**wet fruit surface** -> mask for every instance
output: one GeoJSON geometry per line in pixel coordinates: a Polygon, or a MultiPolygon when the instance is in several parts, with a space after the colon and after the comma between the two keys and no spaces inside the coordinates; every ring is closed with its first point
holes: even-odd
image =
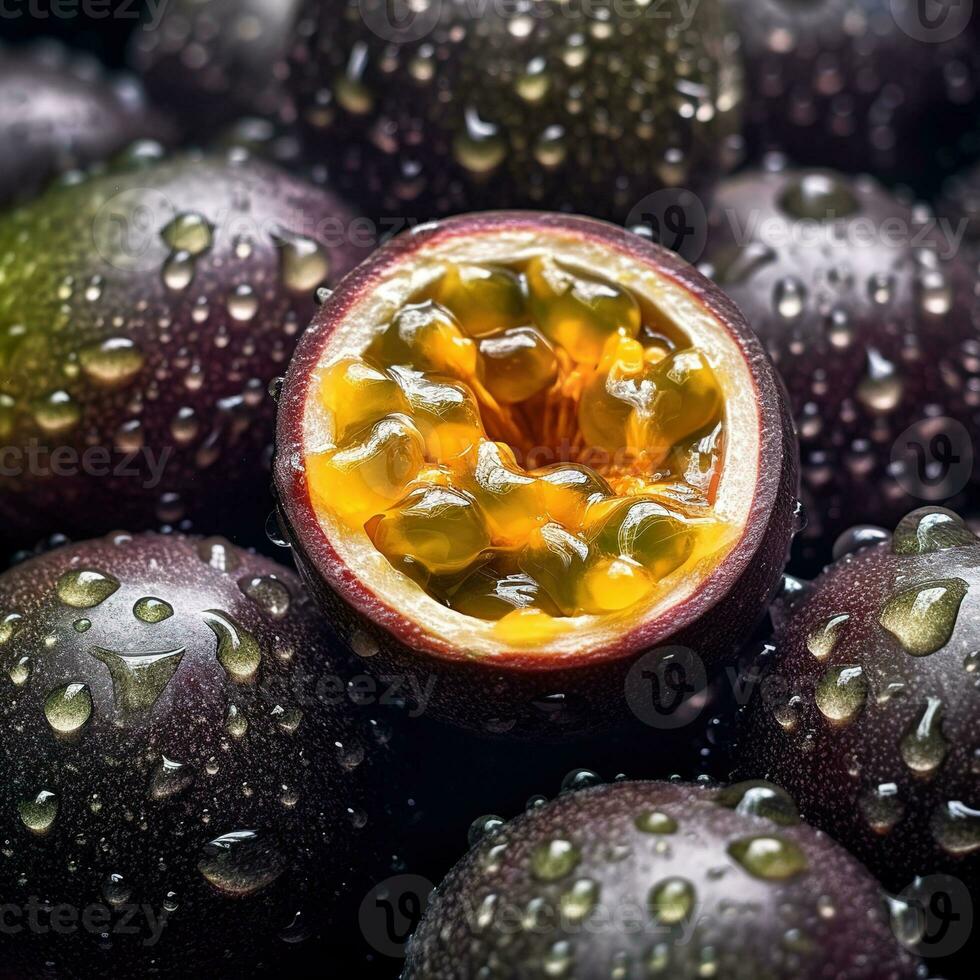
{"type": "Polygon", "coordinates": [[[975,381],[980,370],[980,341],[974,321],[973,271],[953,226],[939,224],[925,208],[910,208],[868,179],[850,179],[827,171],[748,172],[721,185],[714,208],[704,269],[731,296],[768,348],[790,392],[800,440],[803,481],[809,524],[802,536],[803,547],[822,562],[829,559],[831,542],[844,528],[857,523],[892,523],[922,500],[944,500],[963,492],[971,478],[978,404],[975,381]]]}
{"type": "Polygon", "coordinates": [[[283,56],[300,0],[180,0],[167,4],[158,23],[147,23],[133,35],[131,57],[155,100],[176,110],[183,126],[198,134],[209,135],[213,126],[242,114],[280,117],[287,122],[290,115],[279,62],[283,56]]]}
{"type": "Polygon", "coordinates": [[[766,673],[745,715],[739,755],[742,772],[774,780],[794,795],[805,818],[831,833],[895,889],[906,886],[914,876],[944,871],[976,884],[980,849],[980,799],[977,795],[980,734],[980,681],[978,677],[977,595],[980,541],[954,513],[931,507],[908,514],[888,541],[845,556],[823,574],[789,611],[765,666],[766,673]]]}
{"type": "Polygon", "coordinates": [[[94,963],[118,976],[177,975],[192,967],[255,963],[281,958],[302,936],[295,922],[307,922],[309,935],[327,923],[335,889],[351,886],[353,867],[370,865],[364,805],[372,735],[347,698],[318,698],[332,677],[343,688],[341,661],[330,658],[319,622],[294,573],[216,538],[118,534],[56,550],[0,575],[0,647],[4,781],[1,791],[0,874],[6,905],[26,928],[3,938],[4,969],[35,977],[47,961],[59,977],[90,976],[94,963]],[[71,933],[50,929],[56,910],[68,907],[76,916],[71,933]],[[86,908],[101,916],[97,928],[84,923],[86,908]],[[31,913],[46,930],[29,929],[31,913]]]}
{"type": "Polygon", "coordinates": [[[683,16],[674,5],[618,5],[601,1],[570,13],[548,4],[491,5],[477,9],[463,0],[420,4],[410,0],[351,0],[333,5],[311,0],[303,5],[291,54],[291,86],[300,120],[332,165],[332,175],[347,192],[388,215],[434,217],[482,207],[568,207],[574,211],[623,220],[640,199],[662,187],[701,185],[733,164],[742,93],[740,67],[717,0],[698,4],[683,16]]]}
{"type": "MultiPolygon", "coordinates": [[[[364,599],[404,611],[440,659],[519,660],[547,669],[576,653],[618,646],[637,624],[662,617],[736,560],[748,531],[746,482],[775,477],[782,494],[771,502],[790,520],[793,501],[791,453],[763,477],[758,464],[760,419],[751,372],[769,370],[732,310],[701,293],[707,284],[687,266],[635,237],[591,221],[515,213],[457,219],[397,241],[352,276],[326,305],[283,390],[277,480],[290,532],[307,562],[324,537],[340,552],[315,574],[348,564],[356,583],[327,578],[347,603],[364,587],[364,599]],[[512,371],[524,389],[515,389],[498,366],[510,356],[532,359],[512,371]],[[595,631],[595,644],[582,642],[581,630],[595,631]]],[[[779,556],[757,569],[762,578],[774,574],[790,530],[775,522],[779,556]]],[[[779,410],[781,395],[774,386],[767,410],[779,410]]],[[[403,628],[391,619],[389,627],[398,639],[403,628]]],[[[718,656],[716,642],[701,655],[718,656]]]]}
{"type": "Polygon", "coordinates": [[[741,36],[746,65],[748,138],[753,151],[776,149],[786,152],[798,163],[928,183],[942,170],[949,172],[976,150],[979,58],[977,20],[970,5],[924,5],[915,0],[818,0],[801,4],[784,0],[726,0],[741,36]]]}
{"type": "Polygon", "coordinates": [[[232,150],[227,156],[185,156],[161,163],[153,146],[139,145],[111,173],[61,187],[0,218],[0,435],[6,448],[0,484],[0,510],[8,537],[26,543],[55,527],[77,536],[103,532],[124,521],[138,527],[212,518],[215,529],[266,509],[263,455],[271,439],[273,404],[267,385],[284,370],[298,335],[314,309],[314,289],[343,275],[363,252],[346,244],[350,212],[336,199],[232,150]],[[235,496],[237,515],[229,513],[230,494],[235,496]]]}
{"type": "Polygon", "coordinates": [[[168,127],[148,106],[143,92],[131,78],[110,78],[100,66],[53,43],[26,51],[0,48],[0,204],[40,191],[46,182],[59,174],[104,160],[138,138],[162,138],[168,135],[168,127]]]}
{"type": "Polygon", "coordinates": [[[542,801],[516,820],[487,830],[436,891],[409,948],[405,978],[447,978],[484,972],[488,977],[586,976],[669,976],[898,978],[916,976],[915,961],[893,937],[880,889],[855,860],[825,836],[799,824],[792,804],[778,788],[752,785],[708,789],[667,783],[622,783],[567,792],[551,803],[542,801]]]}

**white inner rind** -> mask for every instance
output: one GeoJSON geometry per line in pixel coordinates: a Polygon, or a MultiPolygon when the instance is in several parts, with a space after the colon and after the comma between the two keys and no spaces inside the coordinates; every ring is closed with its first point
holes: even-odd
{"type": "MultiPolygon", "coordinates": [[[[572,658],[622,638],[625,624],[651,623],[702,588],[703,579],[741,538],[754,497],[760,456],[760,419],[754,383],[743,353],[722,323],[685,288],[611,245],[570,233],[495,228],[458,237],[436,238],[413,252],[409,260],[386,270],[335,328],[324,349],[320,371],[339,358],[363,353],[377,332],[393,318],[397,311],[438,273],[431,267],[441,262],[507,264],[522,263],[545,252],[629,289],[675,324],[708,359],[722,389],[725,408],[724,454],[714,510],[718,517],[732,527],[732,534],[702,572],[688,564],[663,580],[653,597],[618,614],[577,616],[558,620],[562,629],[545,642],[503,643],[495,632],[495,622],[470,617],[445,607],[386,561],[364,531],[354,531],[333,513],[318,513],[321,529],[347,568],[371,592],[442,645],[482,658],[517,651],[572,658]]],[[[304,442],[307,454],[332,448],[333,424],[328,412],[311,394],[304,410],[304,442]]]]}

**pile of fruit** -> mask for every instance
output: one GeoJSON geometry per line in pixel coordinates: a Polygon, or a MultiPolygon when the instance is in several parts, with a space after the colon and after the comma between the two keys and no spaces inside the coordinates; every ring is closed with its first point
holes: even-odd
{"type": "Polygon", "coordinates": [[[969,1],[929,11],[917,0],[589,0],[175,0],[134,17],[128,0],[57,22],[26,12],[0,45],[0,978],[324,975],[435,980],[963,977],[980,879],[980,535],[980,15],[969,1]],[[72,45],[41,37],[60,26],[72,45]]]}

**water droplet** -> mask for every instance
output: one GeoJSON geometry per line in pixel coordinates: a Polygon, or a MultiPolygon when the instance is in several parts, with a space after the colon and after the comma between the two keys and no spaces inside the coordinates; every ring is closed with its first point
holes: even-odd
{"type": "Polygon", "coordinates": [[[600,886],[594,880],[583,878],[575,881],[570,889],[562,894],[560,900],[560,906],[562,921],[574,925],[582,923],[591,913],[598,903],[600,892],[600,886]]]}
{"type": "Polygon", "coordinates": [[[788,826],[800,823],[800,817],[795,802],[787,792],[780,787],[764,781],[755,780],[741,782],[719,790],[714,797],[716,803],[741,814],[769,819],[779,825],[788,826]]]}
{"type": "Polygon", "coordinates": [[[204,562],[214,569],[225,572],[232,572],[240,566],[240,559],[236,551],[235,546],[225,539],[220,537],[210,537],[199,542],[197,546],[198,555],[204,562]]]}
{"type": "Polygon", "coordinates": [[[568,975],[574,964],[574,957],[571,943],[566,940],[560,940],[553,943],[549,948],[542,959],[543,973],[545,977],[554,978],[562,978],[568,975]]]}
{"type": "Polygon", "coordinates": [[[694,887],[688,880],[678,877],[670,877],[656,884],[651,890],[648,897],[648,906],[651,915],[662,924],[673,925],[683,921],[690,916],[695,906],[696,896],[694,887]]]}
{"type": "Polygon", "coordinates": [[[916,510],[905,516],[897,525],[893,538],[893,551],[900,555],[918,555],[932,553],[962,546],[977,546],[980,541],[956,513],[941,508],[929,507],[916,510]]]}
{"type": "Polygon", "coordinates": [[[246,733],[248,729],[248,719],[241,710],[235,704],[230,705],[227,714],[225,728],[232,737],[239,738],[243,737],[246,733]]]}
{"type": "Polygon", "coordinates": [[[11,680],[14,685],[20,687],[27,683],[29,679],[31,671],[31,664],[29,658],[25,656],[19,658],[9,669],[8,673],[11,680]]]}
{"type": "Polygon", "coordinates": [[[781,880],[790,878],[807,870],[808,866],[805,854],[795,842],[777,837],[758,836],[737,839],[726,848],[731,857],[747,871],[754,876],[766,880],[781,880]]]}
{"type": "Polygon", "coordinates": [[[58,687],[49,693],[44,704],[44,714],[50,726],[58,733],[69,734],[77,732],[89,721],[93,708],[93,704],[90,692],[86,685],[78,682],[58,687]]]}
{"type": "Polygon", "coordinates": [[[186,289],[192,283],[196,270],[195,259],[187,251],[177,251],[168,257],[164,263],[162,272],[164,284],[172,291],[180,292],[186,289]]]}
{"type": "Polygon", "coordinates": [[[259,301],[252,287],[247,284],[241,284],[235,288],[228,300],[228,311],[232,318],[239,322],[247,322],[252,320],[258,311],[259,301]]]}
{"type": "Polygon", "coordinates": [[[818,682],[815,694],[815,702],[822,715],[830,721],[845,724],[851,722],[864,707],[867,699],[869,685],[863,669],[858,665],[833,666],[825,671],[818,682]]]}
{"type": "Polygon", "coordinates": [[[194,781],[193,771],[186,765],[163,756],[152,776],[149,791],[151,798],[155,800],[166,799],[186,790],[194,781]]]}
{"type": "Polygon", "coordinates": [[[955,627],[960,606],[969,589],[964,580],[953,578],[922,583],[899,593],[886,602],[879,617],[880,624],[898,640],[906,652],[913,656],[924,656],[934,653],[948,643],[955,627]]]}
{"type": "Polygon", "coordinates": [[[208,610],[202,614],[205,621],[214,633],[218,641],[217,656],[222,666],[233,680],[240,682],[247,682],[253,679],[261,663],[261,649],[254,637],[227,614],[217,610],[208,610]]]}
{"type": "Polygon", "coordinates": [[[911,724],[903,736],[900,745],[901,754],[904,762],[912,771],[920,775],[932,775],[942,763],[949,749],[949,743],[942,734],[942,702],[940,698],[928,697],[919,719],[911,724]]]}
{"type": "Polygon", "coordinates": [[[938,807],[932,816],[931,823],[932,832],[938,844],[949,853],[955,855],[964,855],[980,849],[980,810],[972,809],[961,801],[949,801],[943,806],[938,807]]]}
{"type": "Polygon", "coordinates": [[[634,824],[641,832],[653,834],[672,834],[676,832],[678,827],[676,820],[667,814],[659,811],[648,810],[635,817],[634,824]]]}
{"type": "Polygon", "coordinates": [[[103,882],[102,893],[104,898],[112,907],[120,907],[128,903],[132,895],[132,889],[121,874],[113,873],[103,882]]]}
{"type": "Polygon", "coordinates": [[[116,707],[120,714],[122,725],[130,724],[152,709],[175,674],[185,653],[184,647],[158,652],[129,656],[99,647],[91,647],[90,654],[108,668],[112,682],[116,707]]]}
{"type": "Polygon", "coordinates": [[[78,633],[83,634],[89,630],[92,624],[90,619],[83,617],[76,620],[73,624],[73,629],[78,633]]]}
{"type": "Polygon", "coordinates": [[[280,231],[277,240],[280,250],[280,268],[283,281],[287,288],[293,291],[303,293],[311,293],[328,278],[330,271],[330,263],[325,248],[313,239],[280,231]]]}
{"type": "Polygon", "coordinates": [[[799,318],[805,309],[807,294],[805,286],[798,280],[793,278],[785,278],[778,281],[774,288],[773,301],[775,310],[782,319],[789,321],[799,318]]]}
{"type": "Polygon", "coordinates": [[[174,251],[182,251],[191,256],[197,256],[205,252],[212,246],[214,228],[202,214],[191,212],[187,212],[178,215],[162,229],[161,236],[166,244],[174,251]]]}
{"type": "Polygon", "coordinates": [[[866,791],[859,799],[859,805],[862,813],[870,828],[876,833],[882,835],[887,834],[901,819],[904,814],[905,807],[898,795],[898,786],[894,783],[883,783],[866,791]]]}
{"type": "Polygon", "coordinates": [[[866,548],[889,541],[891,534],[886,529],[871,525],[858,525],[845,530],[837,539],[833,548],[833,560],[837,561],[849,554],[855,554],[866,548]]]}
{"type": "Polygon", "coordinates": [[[255,894],[275,882],[285,869],[285,861],[275,845],[264,839],[256,830],[239,830],[214,839],[205,846],[197,868],[211,885],[224,894],[235,897],[247,897],[255,894]]]}
{"type": "Polygon", "coordinates": [[[91,608],[99,605],[117,591],[120,586],[119,581],[110,575],[98,571],[82,569],[66,572],[58,580],[56,590],[59,600],[66,605],[75,608],[91,608]]]}
{"type": "Polygon", "coordinates": [[[780,198],[779,204],[790,217],[815,221],[830,221],[849,217],[857,213],[860,207],[857,197],[843,181],[832,175],[817,173],[808,173],[790,182],[780,198]]]}
{"type": "Polygon", "coordinates": [[[23,617],[20,613],[11,612],[0,618],[0,647],[9,642],[19,631],[23,627],[24,621],[23,617]]]}
{"type": "Polygon", "coordinates": [[[38,400],[34,404],[33,415],[36,423],[48,434],[61,434],[66,433],[76,427],[81,419],[81,412],[79,407],[67,392],[58,390],[38,400]]]}
{"type": "Polygon", "coordinates": [[[291,595],[285,584],[280,580],[271,576],[247,576],[239,580],[238,584],[241,592],[258,605],[267,615],[274,619],[280,619],[288,613],[291,603],[291,595]]]}
{"type": "Polygon", "coordinates": [[[108,386],[124,385],[133,380],[140,372],[144,363],[144,356],[138,347],[128,338],[111,338],[82,349],[79,353],[79,362],[84,373],[94,382],[108,386]]]}
{"type": "Polygon", "coordinates": [[[506,822],[504,818],[493,814],[487,814],[479,817],[472,822],[468,831],[468,841],[471,847],[496,833],[506,822]]]}
{"type": "Polygon", "coordinates": [[[840,637],[841,631],[850,618],[849,614],[841,614],[831,617],[818,624],[807,636],[806,645],[809,652],[818,660],[826,659],[833,651],[840,637]]]}
{"type": "Polygon", "coordinates": [[[506,144],[501,137],[497,126],[481,119],[474,107],[465,111],[465,125],[454,141],[453,152],[458,163],[474,174],[479,175],[488,174],[495,170],[504,160],[507,150],[506,144]]]}
{"type": "Polygon", "coordinates": [[[602,779],[596,772],[586,769],[575,769],[566,774],[562,781],[560,788],[560,793],[573,792],[602,784],[602,779]]]}
{"type": "Polygon", "coordinates": [[[134,616],[143,622],[150,624],[156,624],[170,618],[174,612],[173,607],[165,601],[154,597],[143,597],[137,601],[134,607],[134,616]]]}
{"type": "Polygon", "coordinates": [[[32,799],[25,800],[19,803],[18,812],[25,827],[33,833],[43,835],[49,832],[55,820],[58,810],[58,799],[55,793],[47,790],[42,790],[32,799]]]}
{"type": "Polygon", "coordinates": [[[581,858],[581,852],[576,846],[566,839],[557,838],[542,844],[535,848],[531,857],[531,871],[534,877],[543,882],[557,881],[571,873],[578,864],[581,858]]]}

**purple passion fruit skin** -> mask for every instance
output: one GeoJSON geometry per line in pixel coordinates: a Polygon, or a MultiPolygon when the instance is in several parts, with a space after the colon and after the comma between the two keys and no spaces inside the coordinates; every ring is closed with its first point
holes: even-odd
{"type": "Polygon", "coordinates": [[[286,123],[292,116],[289,99],[282,83],[285,71],[282,64],[300,0],[178,0],[168,3],[159,21],[135,32],[131,45],[131,60],[144,79],[149,93],[158,103],[171,108],[185,130],[199,136],[210,136],[214,127],[241,115],[277,117],[286,123]]]}
{"type": "Polygon", "coordinates": [[[800,165],[835,168],[854,173],[872,173],[881,178],[929,184],[938,172],[950,173],[975,155],[980,137],[976,118],[980,104],[980,22],[967,5],[944,8],[934,24],[926,24],[927,13],[918,0],[812,0],[803,4],[781,0],[725,0],[740,35],[746,68],[747,105],[746,114],[749,149],[756,157],[769,150],[781,150],[800,165]]]}
{"type": "MultiPolygon", "coordinates": [[[[645,684],[635,661],[656,648],[688,646],[709,671],[723,664],[760,619],[779,581],[795,526],[797,484],[796,453],[786,399],[767,358],[739,314],[718,290],[678,257],[616,227],[586,219],[529,212],[499,212],[464,216],[424,227],[386,244],[345,280],[321,308],[292,361],[280,398],[274,470],[281,526],[312,592],[338,633],[364,659],[367,670],[409,679],[403,689],[426,691],[426,714],[485,735],[561,739],[629,718],[627,683],[645,684]],[[716,563],[692,567],[691,591],[651,616],[647,604],[624,609],[612,619],[590,616],[564,621],[560,609],[509,608],[516,616],[455,611],[456,592],[446,600],[422,580],[418,583],[378,550],[378,525],[368,519],[362,532],[335,508],[360,501],[356,473],[325,495],[318,475],[333,456],[320,450],[322,405],[340,398],[342,414],[369,408],[385,388],[341,397],[319,379],[335,377],[334,365],[362,355],[374,338],[392,336],[383,323],[373,330],[379,299],[390,317],[399,310],[395,292],[436,261],[452,261],[459,249],[508,250],[512,241],[524,242],[536,254],[569,257],[562,249],[585,249],[600,276],[614,264],[638,282],[648,275],[685,298],[679,308],[664,300],[664,324],[679,316],[672,329],[703,322],[695,309],[709,312],[711,328],[700,333],[726,368],[725,398],[740,399],[746,453],[726,453],[724,465],[745,469],[739,507],[745,506],[745,522],[730,537],[716,563]],[[581,639],[586,628],[598,631],[587,642],[581,639]]],[[[566,575],[519,586],[561,596],[561,584],[579,573],[575,566],[566,575]]],[[[454,506],[466,493],[443,491],[456,510],[481,521],[482,505],[454,506]]],[[[512,518],[520,526],[540,516],[517,500],[512,518]]],[[[386,427],[411,434],[409,418],[393,418],[386,427]]],[[[394,390],[383,412],[403,411],[394,390]]],[[[379,458],[355,447],[347,455],[359,459],[379,458]]],[[[369,425],[357,431],[373,437],[381,431],[369,425]]],[[[423,473],[442,464],[430,455],[423,473]]],[[[403,499],[414,508],[418,488],[403,499]]],[[[533,479],[520,477],[519,486],[536,486],[533,479]]],[[[447,465],[439,478],[456,479],[447,465]]],[[[503,561],[508,544],[498,546],[503,561]]]]}
{"type": "Polygon", "coordinates": [[[719,0],[705,0],[683,18],[674,4],[626,7],[602,0],[570,15],[551,5],[474,5],[464,0],[419,5],[408,0],[304,0],[290,55],[290,82],[299,120],[340,188],[372,213],[428,219],[474,209],[520,207],[566,210],[622,221],[644,196],[668,186],[703,187],[738,162],[742,91],[741,66],[719,0]]]}
{"type": "Polygon", "coordinates": [[[122,522],[139,529],[186,521],[235,534],[253,512],[257,527],[268,512],[266,468],[275,412],[267,386],[286,366],[298,336],[315,309],[314,290],[337,280],[366,252],[347,243],[352,213],[338,198],[236,151],[214,156],[185,155],[160,162],[158,149],[139,143],[114,171],[57,188],[0,218],[0,433],[6,454],[0,482],[0,516],[7,539],[16,546],[30,543],[55,528],[76,538],[106,532],[122,522]]]}
{"type": "Polygon", "coordinates": [[[968,462],[980,418],[980,398],[974,390],[980,367],[980,332],[975,322],[974,270],[960,250],[960,239],[921,207],[914,211],[867,178],[851,179],[831,172],[778,170],[750,172],[721,183],[710,217],[708,247],[702,269],[733,299],[768,349],[789,391],[800,441],[804,499],[809,523],[798,539],[801,556],[811,563],[829,561],[832,541],[844,529],[858,523],[892,524],[923,499],[948,499],[963,491],[972,474],[962,466],[948,468],[949,480],[923,483],[910,442],[927,451],[933,436],[947,434],[957,458],[968,462]]]}
{"type": "Polygon", "coordinates": [[[890,540],[844,556],[821,575],[789,611],[776,634],[762,680],[742,718],[738,757],[740,773],[778,781],[797,801],[805,818],[834,836],[894,890],[907,886],[915,876],[947,872],[976,887],[980,870],[980,755],[980,634],[980,541],[953,512],[927,507],[903,518],[890,540]]]}
{"type": "Polygon", "coordinates": [[[21,933],[4,937],[3,966],[34,977],[50,962],[57,977],[186,975],[186,969],[277,962],[301,936],[298,922],[317,929],[330,920],[339,893],[372,861],[364,807],[370,803],[367,775],[379,750],[368,723],[345,696],[332,701],[317,696],[319,680],[345,676],[343,662],[329,655],[322,626],[295,573],[218,538],[117,534],[54,550],[0,575],[0,628],[2,761],[0,879],[5,901],[23,909],[34,895],[45,905],[104,908],[106,928],[66,935],[21,933]],[[115,928],[135,907],[139,936],[115,928]],[[154,923],[161,931],[156,943],[144,944],[154,923]],[[147,921],[146,907],[165,923],[147,921]]]}
{"type": "Polygon", "coordinates": [[[170,125],[149,108],[144,93],[134,80],[123,77],[111,78],[95,63],[52,42],[36,48],[14,50],[0,47],[0,205],[31,196],[57,175],[106,160],[138,139],[170,140],[170,125]]]}
{"type": "Polygon", "coordinates": [[[818,978],[834,976],[857,980],[915,978],[917,961],[895,940],[880,888],[856,860],[824,834],[800,824],[791,800],[776,787],[754,784],[717,789],[655,782],[623,782],[566,793],[485,834],[435,891],[409,947],[404,980],[436,980],[481,975],[519,980],[562,973],[583,977],[626,976],[643,966],[643,975],[695,978],[711,975],[735,978],[818,978]]]}

